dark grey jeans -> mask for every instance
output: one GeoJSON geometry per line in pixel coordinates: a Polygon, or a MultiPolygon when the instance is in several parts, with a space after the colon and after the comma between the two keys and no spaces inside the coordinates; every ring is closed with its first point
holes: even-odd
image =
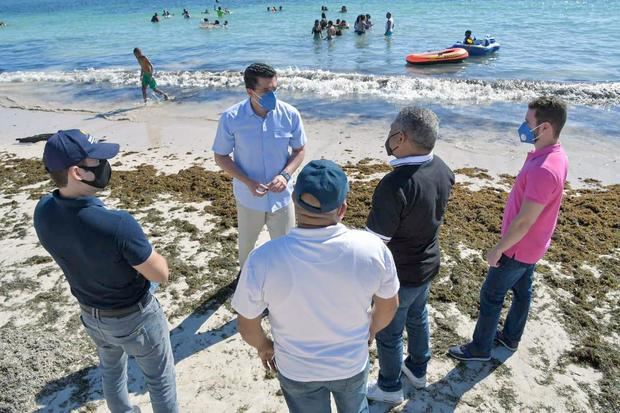
{"type": "Polygon", "coordinates": [[[333,394],[336,404],[339,413],[367,413],[369,410],[366,396],[367,390],[367,383],[369,366],[367,365],[363,371],[356,375],[347,379],[328,381],[302,382],[291,380],[278,373],[278,376],[286,403],[291,413],[331,413],[330,393],[333,394]]]}
{"type": "Polygon", "coordinates": [[[168,325],[162,309],[157,299],[154,297],[142,310],[121,318],[107,317],[95,317],[90,313],[82,310],[81,319],[87,332],[95,343],[98,351],[103,379],[103,390],[107,405],[112,413],[125,413],[132,412],[127,386],[127,356],[133,356],[143,373],[149,390],[153,412],[158,413],[178,413],[176,389],[175,366],[170,341],[168,325]]]}

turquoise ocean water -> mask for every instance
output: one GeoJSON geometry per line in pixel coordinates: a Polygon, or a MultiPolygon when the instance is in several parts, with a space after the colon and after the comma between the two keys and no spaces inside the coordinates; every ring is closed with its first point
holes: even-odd
{"type": "Polygon", "coordinates": [[[615,45],[620,36],[620,0],[459,0],[327,1],[293,0],[270,2],[250,0],[220,0],[219,6],[230,8],[229,28],[207,30],[199,27],[203,17],[215,20],[214,1],[29,0],[1,0],[0,19],[8,25],[0,30],[0,83],[48,82],[76,89],[75,96],[100,96],[107,99],[137,95],[137,66],[131,50],[138,45],[150,57],[159,72],[157,78],[160,85],[189,100],[212,99],[227,93],[242,93],[240,71],[252,61],[266,61],[279,69],[283,93],[310,108],[332,101],[359,103],[358,110],[372,115],[382,110],[382,102],[398,105],[410,102],[425,102],[455,111],[471,110],[482,118],[510,112],[520,113],[524,102],[541,93],[560,94],[576,107],[580,123],[604,123],[610,134],[620,126],[620,53],[615,45]],[[446,48],[461,38],[466,29],[471,29],[478,38],[491,33],[503,46],[493,57],[473,58],[460,64],[431,67],[409,67],[403,59],[408,53],[446,48]],[[320,18],[322,4],[328,5],[328,19],[344,18],[352,25],[357,14],[370,13],[376,26],[364,36],[357,36],[351,29],[333,41],[314,40],[310,34],[313,21],[320,18]],[[386,11],[394,14],[396,29],[391,40],[382,36],[386,11]],[[149,23],[151,14],[169,9],[175,16],[158,24],[149,23]],[[266,11],[269,5],[283,6],[283,13],[271,13],[266,11]],[[182,8],[190,10],[192,19],[181,18],[182,8]],[[337,12],[343,3],[349,8],[347,15],[337,12]],[[209,15],[201,14],[205,9],[211,10],[209,15]]]}

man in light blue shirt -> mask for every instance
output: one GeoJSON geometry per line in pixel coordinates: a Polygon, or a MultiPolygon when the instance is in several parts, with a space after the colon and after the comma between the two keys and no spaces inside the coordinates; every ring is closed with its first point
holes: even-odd
{"type": "Polygon", "coordinates": [[[291,177],[303,161],[306,138],[300,114],[294,107],[276,98],[277,78],[276,72],[271,66],[255,62],[244,71],[244,81],[249,98],[229,108],[222,114],[213,146],[215,160],[219,167],[233,177],[233,191],[236,199],[239,237],[239,262],[242,269],[247,257],[254,247],[262,228],[266,224],[272,240],[284,235],[295,225],[294,209],[291,199],[293,184],[291,177]]]}

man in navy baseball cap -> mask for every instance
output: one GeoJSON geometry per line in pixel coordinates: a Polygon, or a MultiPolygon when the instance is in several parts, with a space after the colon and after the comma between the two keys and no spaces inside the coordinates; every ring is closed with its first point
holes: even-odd
{"type": "Polygon", "coordinates": [[[310,212],[319,213],[325,213],[335,211],[344,204],[349,190],[348,180],[343,170],[336,164],[329,160],[315,160],[308,163],[301,171],[294,187],[294,199],[296,204],[310,212]],[[313,198],[308,203],[306,197],[313,198]]]}
{"type": "Polygon", "coordinates": [[[71,171],[76,174],[74,178],[95,188],[102,189],[108,184],[111,177],[111,168],[108,161],[119,153],[119,144],[97,142],[95,138],[77,129],[59,131],[48,139],[44,149],[43,160],[46,168],[54,181],[60,188],[65,186],[68,180],[69,168],[79,166],[71,171]]]}
{"type": "Polygon", "coordinates": [[[34,226],[40,242],[61,268],[80,306],[82,323],[97,348],[101,364],[103,391],[110,412],[124,412],[135,411],[129,399],[126,371],[127,356],[133,356],[144,373],[153,409],[157,413],[178,413],[174,361],[171,348],[167,321],[159,303],[150,292],[151,283],[159,283],[168,281],[168,266],[166,260],[153,249],[138,222],[126,211],[108,209],[94,194],[109,183],[111,170],[108,160],[119,153],[119,144],[99,143],[91,136],[78,129],[60,131],[51,137],[45,145],[43,161],[58,189],[40,199],[34,213],[34,226]]]}
{"type": "Polygon", "coordinates": [[[398,278],[391,253],[380,239],[366,231],[352,230],[341,223],[347,208],[348,180],[343,170],[331,160],[314,160],[304,167],[297,178],[293,194],[297,224],[287,235],[268,242],[253,251],[244,266],[231,304],[238,314],[237,327],[244,340],[256,349],[265,368],[276,370],[284,398],[291,412],[323,412],[329,410],[331,392],[340,412],[357,412],[368,411],[366,392],[369,365],[368,347],[377,332],[389,324],[398,306],[398,278]],[[265,310],[269,310],[268,315],[274,342],[265,334],[261,322],[265,310]]]}
{"type": "Polygon", "coordinates": [[[110,159],[116,156],[119,151],[119,144],[98,142],[94,137],[78,129],[72,129],[70,130],[62,130],[51,136],[48,140],[44,150],[44,161],[46,166],[49,171],[58,171],[76,165],[85,158],[99,159],[110,159]]]}

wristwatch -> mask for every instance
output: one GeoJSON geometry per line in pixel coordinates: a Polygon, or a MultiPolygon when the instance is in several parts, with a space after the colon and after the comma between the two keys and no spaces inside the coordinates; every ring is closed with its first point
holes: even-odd
{"type": "Polygon", "coordinates": [[[291,178],[290,174],[286,173],[288,172],[282,171],[279,175],[283,176],[286,180],[288,182],[289,182],[291,178]]]}

